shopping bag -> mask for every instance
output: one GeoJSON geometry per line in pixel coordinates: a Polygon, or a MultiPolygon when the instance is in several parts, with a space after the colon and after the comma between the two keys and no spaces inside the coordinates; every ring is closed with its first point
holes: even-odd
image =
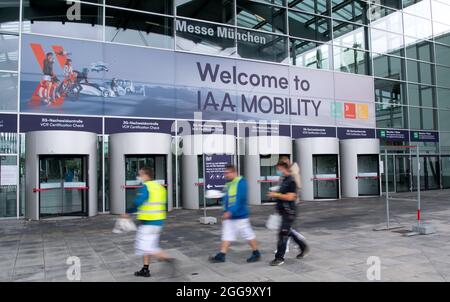
{"type": "Polygon", "coordinates": [[[281,216],[278,214],[271,214],[268,218],[266,222],[266,228],[270,230],[278,230],[281,224],[281,216]]]}
{"type": "Polygon", "coordinates": [[[114,233],[118,234],[125,233],[133,231],[137,231],[135,230],[137,229],[135,224],[131,219],[127,218],[118,218],[115,223],[115,225],[112,231],[114,233]]]}

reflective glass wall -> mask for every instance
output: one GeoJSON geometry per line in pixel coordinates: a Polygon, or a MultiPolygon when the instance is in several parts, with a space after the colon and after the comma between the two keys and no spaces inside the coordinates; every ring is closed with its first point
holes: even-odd
{"type": "MultiPolygon", "coordinates": [[[[446,0],[154,0],[150,1],[102,0],[67,1],[63,0],[0,0],[0,113],[18,113],[20,53],[21,33],[28,33],[129,45],[253,60],[340,72],[374,76],[377,128],[386,129],[439,131],[439,142],[421,144],[422,153],[431,157],[423,161],[433,161],[440,170],[441,187],[450,187],[448,157],[450,153],[450,17],[450,1],[446,0]]],[[[0,155],[15,156],[15,160],[7,156],[3,162],[6,166],[19,165],[19,140],[8,141],[8,152],[2,151],[0,155]]],[[[0,206],[5,205],[5,198],[1,197],[0,206]]],[[[6,214],[0,214],[7,217],[12,210],[4,210],[6,214]]],[[[406,141],[398,144],[407,145],[414,143],[406,141]]],[[[106,209],[108,203],[99,201],[106,209]]],[[[14,194],[8,193],[8,200],[14,194]]]]}

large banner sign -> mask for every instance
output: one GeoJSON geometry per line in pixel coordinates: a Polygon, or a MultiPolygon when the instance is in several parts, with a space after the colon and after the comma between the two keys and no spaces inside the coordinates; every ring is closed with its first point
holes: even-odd
{"type": "Polygon", "coordinates": [[[203,120],[210,120],[277,121],[281,123],[290,124],[367,128],[375,128],[374,88],[373,78],[364,76],[242,60],[145,48],[23,34],[22,43],[21,86],[21,111],[39,113],[126,116],[179,119],[194,119],[194,112],[200,112],[203,120]]]}

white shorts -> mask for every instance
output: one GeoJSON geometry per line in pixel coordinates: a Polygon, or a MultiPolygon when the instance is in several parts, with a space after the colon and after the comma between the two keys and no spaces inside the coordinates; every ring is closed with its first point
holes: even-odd
{"type": "Polygon", "coordinates": [[[222,222],[222,241],[235,241],[237,237],[238,233],[243,239],[248,240],[252,240],[256,238],[255,234],[252,229],[250,222],[248,218],[242,219],[227,219],[222,222]]]}
{"type": "Polygon", "coordinates": [[[136,235],[135,247],[136,255],[142,256],[145,255],[150,255],[158,253],[162,250],[159,245],[160,234],[163,226],[151,225],[141,225],[138,229],[136,235]]]}

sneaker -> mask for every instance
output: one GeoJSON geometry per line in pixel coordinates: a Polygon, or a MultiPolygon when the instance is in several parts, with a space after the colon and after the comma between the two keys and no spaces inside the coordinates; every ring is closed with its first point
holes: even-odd
{"type": "Polygon", "coordinates": [[[304,250],[300,251],[302,252],[296,256],[297,259],[301,259],[307,256],[310,252],[310,250],[309,246],[306,246],[304,250]]]}
{"type": "Polygon", "coordinates": [[[269,265],[274,266],[279,266],[283,264],[284,264],[284,260],[280,259],[275,259],[269,263],[271,264],[269,265]]]}
{"type": "Polygon", "coordinates": [[[143,268],[141,270],[134,273],[135,276],[140,277],[150,277],[151,275],[149,269],[143,268]]]}
{"type": "Polygon", "coordinates": [[[210,257],[209,260],[212,263],[221,263],[225,262],[225,254],[218,252],[220,253],[218,253],[214,256],[210,257]]]}
{"type": "Polygon", "coordinates": [[[259,261],[261,257],[261,253],[257,250],[255,251],[253,251],[251,255],[246,261],[249,263],[255,262],[259,261]]]}

